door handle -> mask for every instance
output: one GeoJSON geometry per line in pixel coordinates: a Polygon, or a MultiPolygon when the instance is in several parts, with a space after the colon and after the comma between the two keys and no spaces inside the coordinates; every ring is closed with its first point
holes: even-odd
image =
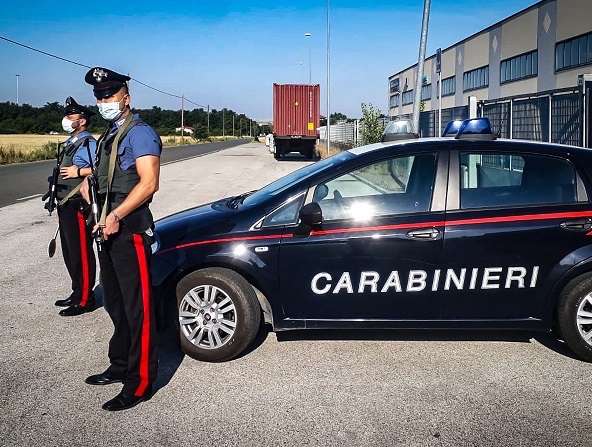
{"type": "Polygon", "coordinates": [[[436,227],[430,227],[432,228],[427,228],[411,230],[407,232],[407,236],[410,238],[424,240],[434,240],[439,238],[441,233],[436,227]]]}
{"type": "Polygon", "coordinates": [[[589,219],[579,219],[568,221],[562,222],[559,226],[563,229],[574,230],[585,231],[589,231],[592,227],[592,220],[588,218],[589,219]]]}

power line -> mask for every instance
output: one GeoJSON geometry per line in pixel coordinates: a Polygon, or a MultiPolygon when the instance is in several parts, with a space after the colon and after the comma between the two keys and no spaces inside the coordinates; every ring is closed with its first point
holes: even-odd
{"type": "MultiPolygon", "coordinates": [[[[14,41],[3,36],[0,36],[0,39],[4,40],[11,43],[48,56],[76,65],[91,69],[93,67],[52,54],[29,46],[19,42],[14,41]]],[[[174,94],[167,92],[161,90],[144,83],[132,77],[131,76],[131,80],[132,80],[148,88],[163,94],[181,99],[204,109],[208,107],[199,104],[194,102],[184,97],[174,94]]]]}

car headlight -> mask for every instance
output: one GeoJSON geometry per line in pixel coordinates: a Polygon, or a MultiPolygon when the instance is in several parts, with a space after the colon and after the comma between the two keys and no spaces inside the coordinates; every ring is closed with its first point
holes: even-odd
{"type": "Polygon", "coordinates": [[[154,237],[154,241],[151,245],[151,250],[152,254],[156,253],[159,250],[160,246],[160,239],[158,235],[158,233],[154,232],[153,237],[154,237]]]}

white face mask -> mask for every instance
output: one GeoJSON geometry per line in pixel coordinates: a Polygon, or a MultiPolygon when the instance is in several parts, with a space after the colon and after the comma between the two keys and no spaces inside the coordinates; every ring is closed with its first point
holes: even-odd
{"type": "Polygon", "coordinates": [[[100,113],[103,118],[109,121],[115,121],[123,114],[123,110],[120,110],[119,105],[124,99],[125,97],[120,100],[121,101],[114,102],[98,103],[97,105],[100,113]]]}
{"type": "Polygon", "coordinates": [[[72,133],[76,130],[72,125],[75,121],[79,121],[77,120],[73,121],[65,117],[62,120],[62,129],[68,133],[72,133]]]}

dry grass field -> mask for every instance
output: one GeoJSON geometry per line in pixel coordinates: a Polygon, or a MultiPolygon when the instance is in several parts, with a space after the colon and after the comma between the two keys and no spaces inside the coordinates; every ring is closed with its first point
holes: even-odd
{"type": "Polygon", "coordinates": [[[36,135],[22,134],[6,135],[0,134],[0,148],[7,150],[13,149],[18,152],[28,153],[39,149],[48,143],[55,144],[66,139],[66,135],[36,135]]]}
{"type": "MultiPolygon", "coordinates": [[[[50,159],[55,157],[56,144],[65,140],[69,137],[65,134],[53,135],[41,135],[19,134],[8,135],[0,134],[0,164],[5,164],[50,159]]],[[[188,136],[182,137],[179,135],[175,136],[162,136],[163,147],[167,147],[196,144],[233,139],[238,138],[229,136],[223,137],[212,136],[209,141],[198,141],[188,136]]],[[[100,135],[94,135],[96,139],[100,135]]]]}
{"type": "MultiPolygon", "coordinates": [[[[19,134],[5,135],[0,133],[0,148],[6,150],[14,149],[17,152],[27,153],[41,148],[48,143],[56,144],[67,139],[67,135],[41,135],[19,134]]],[[[193,138],[187,136],[183,138],[180,136],[163,136],[162,139],[164,146],[175,146],[185,144],[197,144],[193,138]]],[[[219,141],[224,139],[223,137],[212,137],[212,141],[219,141]]],[[[100,135],[94,135],[96,139],[100,135]]],[[[229,140],[230,137],[224,138],[229,140]]]]}

